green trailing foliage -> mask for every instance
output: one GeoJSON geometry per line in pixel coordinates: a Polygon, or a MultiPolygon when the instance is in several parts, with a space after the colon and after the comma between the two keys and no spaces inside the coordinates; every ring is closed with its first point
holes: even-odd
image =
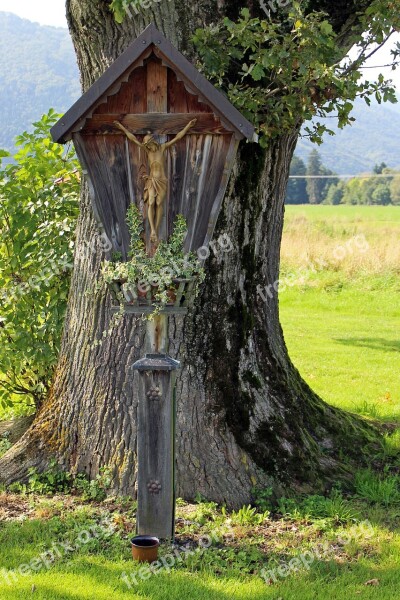
{"type": "Polygon", "coordinates": [[[195,279],[194,295],[197,291],[198,286],[204,279],[204,270],[200,265],[197,255],[193,252],[185,253],[184,243],[187,232],[187,225],[183,215],[177,215],[171,236],[167,241],[160,241],[154,256],[148,256],[143,237],[144,225],[142,216],[137,206],[132,204],[127,212],[127,221],[131,237],[130,248],[130,258],[129,262],[111,261],[105,261],[102,270],[104,280],[107,284],[122,283],[120,298],[122,309],[124,301],[124,291],[137,296],[141,293],[146,294],[149,290],[153,290],[154,310],[148,318],[152,318],[156,314],[169,302],[171,293],[176,291],[176,279],[195,279]]]}
{"type": "Polygon", "coordinates": [[[16,140],[17,150],[11,161],[7,152],[1,151],[1,159],[8,158],[8,164],[0,163],[0,410],[15,406],[21,397],[29,404],[38,408],[48,392],[59,349],[61,334],[67,302],[73,258],[74,239],[73,235],[78,212],[79,178],[76,174],[78,166],[72,147],[66,149],[50,140],[49,130],[60,116],[52,110],[35,123],[33,133],[22,133],[16,140]]]}

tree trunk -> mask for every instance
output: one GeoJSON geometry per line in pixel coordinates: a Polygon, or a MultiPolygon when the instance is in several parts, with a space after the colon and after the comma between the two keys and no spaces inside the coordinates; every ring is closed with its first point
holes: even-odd
{"type": "MultiPolygon", "coordinates": [[[[211,253],[207,266],[207,279],[189,316],[170,319],[170,354],[183,362],[178,377],[177,479],[179,496],[191,499],[198,492],[210,499],[236,507],[251,500],[251,488],[272,486],[277,494],[289,487],[304,490],[321,489],[337,478],[346,477],[360,457],[363,446],[377,438],[374,430],[354,417],[328,406],[310,390],[290,361],[279,322],[278,295],[272,285],[279,280],[279,258],[284,212],[284,199],[290,164],[299,130],[275,139],[266,151],[253,144],[242,143],[217,226],[216,236],[226,232],[233,244],[230,252],[211,253]]],[[[126,316],[100,346],[92,346],[110,323],[110,295],[104,290],[96,291],[102,254],[90,252],[87,243],[97,235],[86,188],[82,194],[75,263],[62,347],[51,393],[30,429],[0,462],[1,479],[7,483],[24,477],[30,465],[42,469],[54,455],[65,468],[95,476],[102,465],[113,467],[115,492],[134,495],[136,474],[136,420],[138,382],[130,366],[144,353],[144,327],[131,316],[126,316]]],[[[191,56],[190,33],[214,17],[218,8],[213,0],[189,3],[178,0],[153,4],[143,15],[116,25],[105,0],[68,0],[67,5],[70,28],[85,90],[151,20],[182,50],[191,56]]],[[[217,2],[226,11],[226,2],[217,2]]]]}
{"type": "Polygon", "coordinates": [[[5,437],[8,439],[11,444],[16,443],[24,434],[29,428],[34,420],[34,415],[19,417],[9,421],[0,421],[0,438],[5,437]]]}

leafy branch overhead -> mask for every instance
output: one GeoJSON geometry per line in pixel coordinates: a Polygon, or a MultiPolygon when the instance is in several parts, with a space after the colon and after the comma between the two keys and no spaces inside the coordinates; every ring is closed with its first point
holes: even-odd
{"type": "MultiPolygon", "coordinates": [[[[284,22],[257,18],[252,18],[248,9],[243,9],[237,23],[227,18],[217,24],[197,31],[194,38],[202,63],[200,67],[213,82],[226,93],[233,104],[258,127],[261,145],[266,146],[270,138],[297,127],[304,121],[315,120],[306,129],[313,142],[321,143],[323,132],[334,133],[320,119],[337,116],[340,128],[352,122],[351,112],[354,100],[358,97],[364,98],[368,104],[373,95],[378,102],[385,101],[396,102],[395,91],[390,81],[379,75],[378,81],[364,80],[362,68],[367,58],[375,51],[370,49],[373,44],[383,45],[395,30],[400,30],[400,14],[397,3],[374,2],[360,19],[363,33],[355,32],[347,49],[343,50],[340,33],[335,32],[325,13],[317,12],[305,13],[302,2],[294,2],[287,13],[284,22]],[[352,45],[357,45],[355,58],[343,60],[343,56],[352,45]]],[[[400,48],[398,44],[392,52],[394,69],[399,62],[400,48]]]]}
{"type": "MultiPolygon", "coordinates": [[[[354,120],[351,114],[355,98],[362,97],[368,104],[374,96],[379,103],[383,101],[396,102],[395,91],[391,81],[380,75],[377,81],[364,80],[363,71],[366,60],[378,50],[400,27],[399,1],[389,2],[376,0],[360,7],[353,26],[335,27],[335,19],[326,13],[312,9],[311,3],[299,0],[286,4],[275,12],[271,10],[269,18],[253,18],[248,8],[243,8],[237,21],[226,18],[203,29],[197,29],[193,39],[200,57],[199,67],[211,81],[225,93],[233,104],[257,127],[262,145],[266,146],[270,138],[298,127],[305,121],[313,121],[305,130],[313,142],[321,143],[324,132],[335,133],[322,120],[337,117],[339,127],[343,128],[354,120]],[[353,45],[351,58],[343,58],[353,45]]],[[[130,4],[146,14],[146,7],[135,0],[113,0],[110,5],[116,20],[121,23],[126,17],[130,4]]],[[[399,65],[400,43],[392,49],[392,67],[399,65]]]]}

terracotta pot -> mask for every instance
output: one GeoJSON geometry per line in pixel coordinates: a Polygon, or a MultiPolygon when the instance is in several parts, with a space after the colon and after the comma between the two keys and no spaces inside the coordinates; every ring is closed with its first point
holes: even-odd
{"type": "Polygon", "coordinates": [[[158,538],[150,536],[137,536],[131,539],[132,549],[132,553],[134,561],[142,562],[146,562],[151,563],[157,560],[158,556],[158,550],[160,542],[158,538]]]}
{"type": "Polygon", "coordinates": [[[176,295],[176,288],[171,288],[167,290],[168,302],[168,304],[175,304],[177,296],[176,295]]]}
{"type": "Polygon", "coordinates": [[[138,297],[141,298],[147,298],[148,290],[143,290],[143,288],[142,287],[138,285],[137,288],[138,297]]]}

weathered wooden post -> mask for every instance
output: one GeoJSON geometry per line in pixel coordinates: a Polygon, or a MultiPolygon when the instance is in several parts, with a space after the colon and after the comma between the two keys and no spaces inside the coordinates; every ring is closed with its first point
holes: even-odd
{"type": "Polygon", "coordinates": [[[138,477],[138,499],[137,530],[138,534],[151,534],[161,538],[172,538],[174,530],[174,519],[175,491],[174,487],[175,437],[175,372],[180,363],[165,354],[147,354],[144,358],[136,362],[133,368],[140,372],[140,398],[138,414],[138,477]]]}
{"type": "MultiPolygon", "coordinates": [[[[153,256],[161,240],[169,240],[176,215],[183,215],[187,224],[185,252],[194,252],[207,245],[211,240],[239,143],[243,138],[254,139],[254,128],[170,43],[154,26],[150,25],[75,104],[52,129],[53,140],[63,144],[72,139],[89,184],[94,213],[112,248],[107,258],[118,252],[123,261],[129,261],[130,236],[126,221],[128,206],[135,205],[139,210],[145,224],[144,240],[148,257],[153,256]]],[[[179,362],[168,356],[168,315],[185,315],[190,304],[194,280],[176,279],[173,298],[147,326],[146,355],[132,366],[138,373],[140,396],[137,420],[138,432],[138,511],[137,532],[166,539],[174,536],[174,447],[175,415],[174,381],[179,362]]],[[[126,294],[122,302],[125,314],[144,315],[154,312],[154,296],[149,288],[148,294],[126,294]]],[[[122,289],[120,283],[115,282],[118,292],[122,289]]]]}

